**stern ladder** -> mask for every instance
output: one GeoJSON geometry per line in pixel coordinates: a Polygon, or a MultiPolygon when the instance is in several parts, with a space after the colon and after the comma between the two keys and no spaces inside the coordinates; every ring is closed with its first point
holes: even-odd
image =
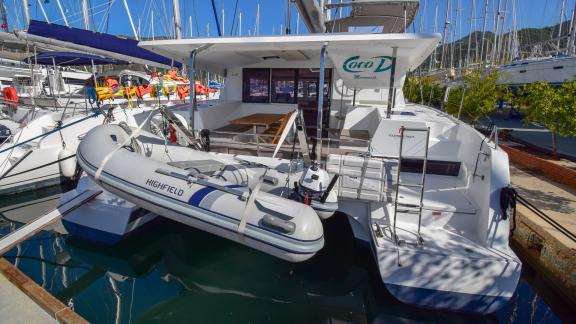
{"type": "Polygon", "coordinates": [[[429,145],[430,128],[409,128],[402,126],[400,129],[400,138],[396,184],[394,207],[393,230],[394,240],[397,246],[400,243],[396,231],[397,216],[398,212],[405,213],[418,214],[417,243],[419,245],[423,245],[424,242],[420,233],[422,217],[423,204],[423,200],[427,170],[427,165],[429,145]],[[408,132],[422,132],[426,133],[426,138],[424,152],[423,156],[403,156],[403,150],[405,135],[408,132]],[[411,159],[422,159],[421,179],[420,183],[402,183],[401,178],[402,166],[404,158],[411,159]],[[399,204],[399,193],[401,187],[416,188],[419,194],[418,197],[418,204],[399,204]],[[398,209],[399,205],[404,209],[398,209]]]}

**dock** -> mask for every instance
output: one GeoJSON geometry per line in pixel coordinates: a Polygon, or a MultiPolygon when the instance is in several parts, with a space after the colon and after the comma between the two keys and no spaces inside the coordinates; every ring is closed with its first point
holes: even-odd
{"type": "MultiPolygon", "coordinates": [[[[88,323],[88,322],[37,284],[16,267],[3,258],[0,258],[0,323],[88,323]]],[[[70,200],[62,204],[52,211],[39,217],[0,239],[0,256],[23,241],[56,222],[65,215],[103,192],[87,190],[79,194],[70,200]]]]}
{"type": "Polygon", "coordinates": [[[564,162],[552,162],[507,148],[504,149],[509,152],[511,181],[519,196],[515,220],[511,225],[513,229],[513,238],[511,242],[517,252],[525,260],[545,278],[547,282],[566,298],[572,305],[576,305],[576,176],[576,172],[564,162]],[[529,169],[526,165],[538,165],[537,169],[529,169]]]}
{"type": "Polygon", "coordinates": [[[88,323],[87,321],[49,293],[4,258],[0,258],[0,323],[66,323],[77,324],[88,323]]]}

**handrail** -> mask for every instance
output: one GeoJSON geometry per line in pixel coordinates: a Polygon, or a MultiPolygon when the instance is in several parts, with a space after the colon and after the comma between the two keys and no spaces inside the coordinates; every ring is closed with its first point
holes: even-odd
{"type": "Polygon", "coordinates": [[[57,127],[50,131],[34,137],[25,141],[16,144],[8,148],[0,150],[0,154],[5,152],[33,141],[40,138],[44,137],[68,127],[82,122],[90,118],[96,117],[102,113],[98,112],[95,112],[95,113],[78,120],[68,124],[58,127],[57,127]]]}

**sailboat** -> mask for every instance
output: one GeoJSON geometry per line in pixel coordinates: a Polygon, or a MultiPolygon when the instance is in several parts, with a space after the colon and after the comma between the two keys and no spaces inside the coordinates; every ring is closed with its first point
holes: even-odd
{"type": "Polygon", "coordinates": [[[501,65],[499,69],[501,74],[501,83],[514,87],[518,87],[538,81],[545,81],[556,86],[560,86],[565,82],[570,82],[576,79],[576,3],[570,25],[572,28],[568,37],[566,49],[561,48],[563,18],[564,12],[565,0],[562,0],[562,9],[557,42],[556,47],[559,49],[555,55],[546,57],[538,57],[518,58],[507,64],[501,65]]]}

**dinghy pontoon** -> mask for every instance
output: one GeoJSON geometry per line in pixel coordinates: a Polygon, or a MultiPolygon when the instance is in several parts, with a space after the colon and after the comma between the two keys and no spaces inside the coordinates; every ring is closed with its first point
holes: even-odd
{"type": "MultiPolygon", "coordinates": [[[[172,166],[159,158],[153,159],[154,149],[140,144],[129,135],[126,129],[118,125],[102,125],[91,130],[84,138],[78,148],[77,159],[84,171],[105,189],[148,210],[163,216],[257,249],[261,251],[292,262],[300,262],[308,259],[321,249],[324,243],[322,224],[313,209],[307,205],[260,191],[258,187],[253,189],[214,177],[172,166]]],[[[212,160],[213,156],[208,153],[193,151],[197,158],[205,155],[206,159],[212,160]]],[[[162,146],[158,145],[156,152],[162,152],[162,146]]],[[[181,148],[190,153],[190,148],[181,148]]]]}

